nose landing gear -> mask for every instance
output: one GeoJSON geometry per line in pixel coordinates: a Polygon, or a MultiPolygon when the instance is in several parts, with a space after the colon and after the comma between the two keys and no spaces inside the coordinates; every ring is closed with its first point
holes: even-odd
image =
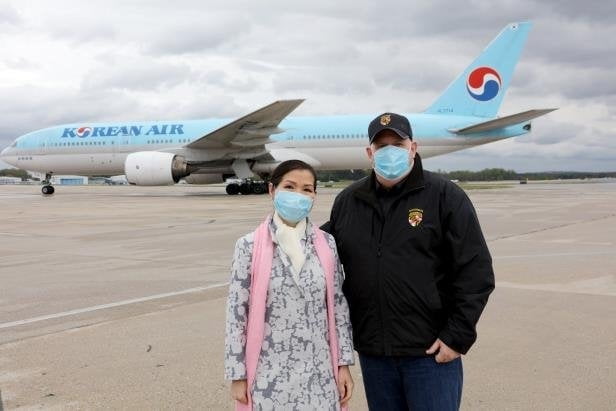
{"type": "Polygon", "coordinates": [[[45,195],[50,195],[54,193],[55,191],[54,187],[51,185],[46,185],[42,187],[42,194],[45,195]]]}
{"type": "Polygon", "coordinates": [[[54,188],[51,184],[51,177],[52,173],[46,173],[45,180],[42,181],[43,186],[41,191],[44,196],[51,195],[55,192],[54,188]]]}

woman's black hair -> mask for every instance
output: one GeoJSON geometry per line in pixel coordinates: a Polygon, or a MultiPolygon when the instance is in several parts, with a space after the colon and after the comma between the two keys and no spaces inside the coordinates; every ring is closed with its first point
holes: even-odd
{"type": "Polygon", "coordinates": [[[307,170],[313,175],[314,181],[314,189],[316,193],[317,182],[317,178],[316,173],[313,167],[307,163],[300,160],[288,160],[279,164],[274,170],[271,175],[270,180],[274,187],[278,186],[282,180],[283,177],[289,172],[295,170],[307,170]]]}

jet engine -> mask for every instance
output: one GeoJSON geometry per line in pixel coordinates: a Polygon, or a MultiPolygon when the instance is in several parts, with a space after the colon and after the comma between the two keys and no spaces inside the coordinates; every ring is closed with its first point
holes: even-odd
{"type": "Polygon", "coordinates": [[[187,170],[188,167],[184,157],[174,154],[161,152],[148,151],[144,152],[138,152],[129,154],[125,161],[125,174],[127,179],[130,184],[147,186],[170,185],[178,182],[181,178],[186,177],[189,173],[187,170]]]}

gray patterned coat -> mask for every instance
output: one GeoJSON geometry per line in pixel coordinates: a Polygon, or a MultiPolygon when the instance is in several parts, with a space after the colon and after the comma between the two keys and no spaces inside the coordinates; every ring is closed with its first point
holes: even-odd
{"type": "MultiPolygon", "coordinates": [[[[325,276],[314,246],[315,227],[308,221],[306,233],[300,242],[306,253],[306,260],[299,274],[299,284],[293,278],[291,261],[278,245],[275,238],[276,225],[272,220],[269,231],[274,241],[274,254],[266,304],[264,337],[256,373],[255,383],[251,390],[254,410],[339,410],[339,398],[331,365],[328,337],[325,280],[325,276]]],[[[229,380],[246,379],[245,355],[246,331],[253,243],[253,232],[237,240],[232,265],[227,310],[225,360],[225,378],[229,380]]],[[[339,345],[339,365],[350,365],[354,363],[351,327],[347,302],[342,292],[343,274],[333,236],[324,233],[337,262],[334,281],[334,299],[336,326],[339,345]]]]}

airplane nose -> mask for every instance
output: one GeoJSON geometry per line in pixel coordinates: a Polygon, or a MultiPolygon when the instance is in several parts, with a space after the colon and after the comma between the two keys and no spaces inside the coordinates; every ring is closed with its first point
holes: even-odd
{"type": "Polygon", "coordinates": [[[4,162],[14,166],[13,162],[9,161],[8,159],[10,152],[10,147],[5,147],[0,153],[0,160],[1,158],[4,162]]]}

